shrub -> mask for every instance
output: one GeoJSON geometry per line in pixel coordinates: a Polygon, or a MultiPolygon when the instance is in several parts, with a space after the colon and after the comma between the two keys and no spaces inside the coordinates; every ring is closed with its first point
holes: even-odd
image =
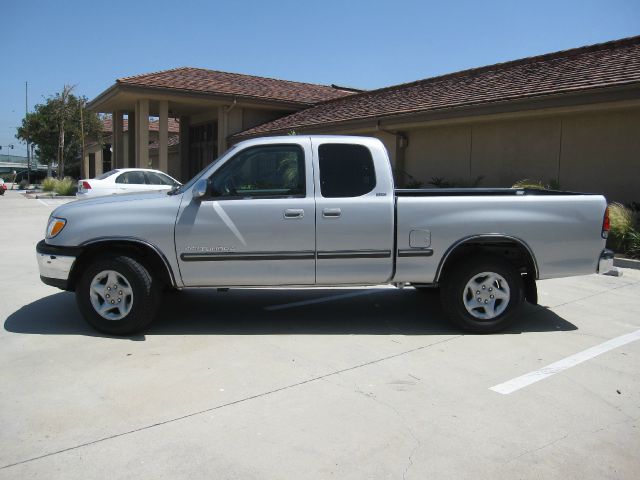
{"type": "Polygon", "coordinates": [[[525,188],[538,189],[542,189],[546,190],[547,186],[545,185],[540,181],[535,182],[535,181],[528,179],[523,179],[516,182],[512,185],[512,188],[525,188]]]}
{"type": "Polygon", "coordinates": [[[532,189],[555,190],[560,190],[561,188],[560,183],[556,180],[550,179],[546,185],[540,180],[536,181],[528,179],[524,179],[516,182],[512,185],[512,188],[528,188],[532,189]]]}
{"type": "Polygon", "coordinates": [[[28,180],[26,179],[24,179],[20,181],[18,185],[18,189],[25,190],[28,188],[29,184],[28,180]]]}
{"type": "Polygon", "coordinates": [[[54,177],[48,177],[43,180],[42,187],[43,191],[47,192],[51,192],[54,191],[57,181],[54,177]]]}
{"type": "Polygon", "coordinates": [[[609,211],[610,227],[608,244],[612,249],[619,251],[625,251],[631,235],[634,231],[634,217],[633,213],[630,209],[619,203],[614,202],[608,205],[609,211]]]}
{"type": "Polygon", "coordinates": [[[626,253],[631,257],[636,258],[640,258],[640,232],[634,230],[630,232],[627,238],[627,249],[626,253]]]}
{"type": "Polygon", "coordinates": [[[77,190],[77,186],[76,182],[73,178],[69,177],[64,177],[64,179],[57,181],[57,182],[53,190],[60,195],[67,196],[75,195],[77,190]]]}

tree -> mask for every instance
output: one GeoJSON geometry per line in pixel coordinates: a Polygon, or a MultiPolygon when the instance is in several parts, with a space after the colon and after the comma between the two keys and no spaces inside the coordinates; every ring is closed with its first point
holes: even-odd
{"type": "Polygon", "coordinates": [[[62,91],[48,98],[45,103],[36,105],[33,112],[27,114],[18,128],[16,138],[27,141],[27,131],[29,140],[36,145],[36,152],[41,162],[48,164],[58,162],[58,177],[63,177],[65,173],[73,171],[79,175],[79,161],[83,146],[85,136],[89,137],[98,141],[102,142],[102,122],[97,113],[85,110],[87,98],[82,96],[78,97],[72,94],[73,87],[65,85],[62,91]]]}

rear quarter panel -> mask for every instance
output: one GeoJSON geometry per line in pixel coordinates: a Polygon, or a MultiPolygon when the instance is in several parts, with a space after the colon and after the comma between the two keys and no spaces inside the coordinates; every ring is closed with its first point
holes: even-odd
{"type": "Polygon", "coordinates": [[[434,281],[441,261],[449,249],[466,238],[477,235],[501,234],[517,238],[527,245],[534,255],[540,279],[590,274],[596,271],[599,256],[605,244],[601,232],[606,200],[600,195],[580,195],[554,196],[519,195],[515,196],[482,196],[398,197],[397,212],[398,249],[409,249],[409,231],[416,229],[429,230],[431,234],[431,247],[434,252],[432,257],[415,257],[397,258],[396,281],[430,283],[434,281]]]}

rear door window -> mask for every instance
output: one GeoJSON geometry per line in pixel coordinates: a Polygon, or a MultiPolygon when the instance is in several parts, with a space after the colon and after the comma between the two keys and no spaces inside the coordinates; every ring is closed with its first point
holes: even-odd
{"type": "Polygon", "coordinates": [[[319,159],[321,193],[324,198],[338,198],[362,196],[372,191],[376,185],[375,171],[371,151],[366,147],[361,145],[345,144],[323,144],[318,147],[319,159]]]}

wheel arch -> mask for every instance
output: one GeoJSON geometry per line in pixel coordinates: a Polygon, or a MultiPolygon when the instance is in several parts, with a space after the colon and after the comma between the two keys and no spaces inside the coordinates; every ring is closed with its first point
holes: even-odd
{"type": "Polygon", "coordinates": [[[69,290],[74,290],[79,276],[83,270],[92,260],[98,256],[106,253],[111,254],[122,254],[131,256],[138,261],[153,274],[157,275],[162,282],[173,287],[177,287],[176,278],[167,258],[157,246],[149,242],[140,239],[127,237],[102,237],[85,242],[80,245],[83,250],[76,260],[70,273],[69,290]]]}
{"type": "Polygon", "coordinates": [[[523,240],[517,237],[505,234],[489,233],[491,234],[482,234],[465,237],[452,244],[447,250],[440,261],[434,281],[438,283],[446,276],[448,271],[462,259],[475,253],[488,251],[493,255],[503,257],[511,263],[522,273],[526,273],[527,277],[532,281],[539,278],[539,271],[535,256],[529,245],[523,240]]]}

